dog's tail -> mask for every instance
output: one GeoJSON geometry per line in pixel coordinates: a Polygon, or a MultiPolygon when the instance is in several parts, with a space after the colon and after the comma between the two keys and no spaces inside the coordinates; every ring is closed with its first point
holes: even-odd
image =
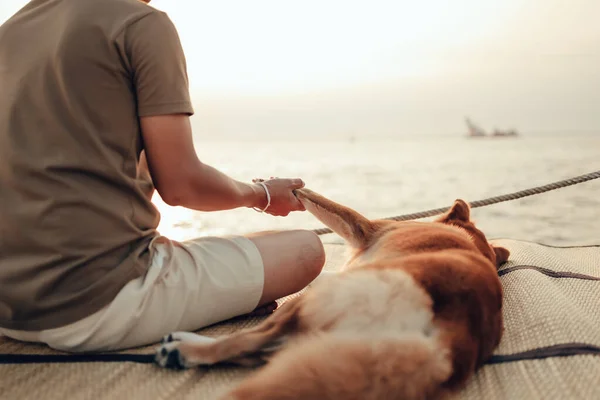
{"type": "Polygon", "coordinates": [[[329,334],[322,334],[292,343],[275,356],[266,366],[244,382],[224,399],[237,400],[290,400],[311,399],[334,400],[403,399],[438,399],[442,394],[441,384],[449,378],[452,369],[447,352],[442,350],[436,339],[415,334],[402,339],[373,339],[354,337],[341,337],[329,334]]]}
{"type": "Polygon", "coordinates": [[[377,229],[376,223],[369,220],[357,212],[347,207],[341,205],[318,194],[308,189],[304,188],[295,191],[296,196],[302,203],[306,209],[323,223],[348,242],[353,248],[365,248],[371,240],[373,235],[377,229]]]}

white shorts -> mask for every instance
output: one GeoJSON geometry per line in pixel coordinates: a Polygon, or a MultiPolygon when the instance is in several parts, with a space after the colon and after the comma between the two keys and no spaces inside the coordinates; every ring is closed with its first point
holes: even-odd
{"type": "Polygon", "coordinates": [[[165,335],[173,331],[193,331],[220,321],[250,312],[256,308],[262,295],[264,280],[264,268],[261,255],[252,241],[242,236],[206,237],[184,242],[172,241],[164,237],[158,237],[150,243],[151,264],[146,274],[128,283],[110,304],[99,311],[79,321],[62,327],[35,332],[25,331],[14,331],[0,328],[0,333],[17,340],[44,343],[55,349],[74,352],[117,350],[156,343],[165,335]]]}

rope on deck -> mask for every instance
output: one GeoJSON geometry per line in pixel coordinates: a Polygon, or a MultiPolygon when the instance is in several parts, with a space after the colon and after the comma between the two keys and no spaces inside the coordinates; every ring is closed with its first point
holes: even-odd
{"type": "MultiPolygon", "coordinates": [[[[539,194],[550,191],[582,183],[588,181],[600,178],[600,171],[594,172],[540,186],[516,192],[475,201],[470,203],[471,208],[477,208],[508,201],[539,194]]],[[[430,217],[442,214],[450,209],[450,207],[443,207],[425,211],[392,217],[384,218],[386,220],[403,221],[419,219],[430,217]]],[[[330,228],[320,228],[311,230],[318,235],[323,235],[333,232],[330,228]]]]}

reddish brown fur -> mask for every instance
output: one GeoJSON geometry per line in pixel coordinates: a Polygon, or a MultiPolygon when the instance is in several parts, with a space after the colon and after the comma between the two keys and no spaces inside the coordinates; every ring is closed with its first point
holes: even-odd
{"type": "MultiPolygon", "coordinates": [[[[229,336],[209,345],[183,344],[180,348],[187,360],[207,364],[223,361],[231,361],[246,365],[255,357],[262,360],[265,356],[264,349],[282,337],[288,337],[288,343],[267,365],[226,397],[233,399],[379,399],[398,398],[413,399],[436,398],[458,387],[491,356],[502,336],[502,289],[495,269],[509,257],[508,249],[490,246],[485,236],[471,221],[469,205],[459,199],[447,213],[431,223],[379,221],[369,221],[356,212],[333,202],[307,189],[302,189],[296,194],[309,211],[342,236],[353,246],[354,252],[338,279],[358,273],[368,273],[371,280],[386,279],[388,271],[402,271],[412,277],[393,283],[399,288],[408,283],[407,292],[393,292],[385,298],[388,304],[375,312],[385,317],[385,309],[393,309],[391,302],[400,301],[432,314],[434,327],[440,336],[435,340],[426,332],[417,333],[407,330],[405,334],[387,339],[380,337],[372,341],[339,334],[340,325],[352,320],[357,313],[356,327],[360,328],[360,313],[368,312],[376,298],[361,307],[340,310],[330,303],[336,294],[323,286],[291,301],[256,328],[229,336]],[[338,336],[328,334],[337,328],[338,336]]],[[[374,317],[374,323],[389,328],[390,318],[374,317]]],[[[419,326],[419,313],[405,317],[419,326]]],[[[329,286],[334,290],[349,290],[341,284],[329,286]]]]}

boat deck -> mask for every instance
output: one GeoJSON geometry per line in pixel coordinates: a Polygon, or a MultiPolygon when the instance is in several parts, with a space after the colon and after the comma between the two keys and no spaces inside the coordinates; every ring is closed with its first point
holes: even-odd
{"type": "MultiPolygon", "coordinates": [[[[511,260],[499,270],[505,293],[504,307],[505,335],[490,364],[484,366],[458,395],[459,399],[600,399],[600,246],[558,248],[516,240],[497,240],[511,251],[511,260]]],[[[18,359],[21,355],[33,354],[62,355],[42,345],[21,343],[0,337],[0,399],[42,399],[46,400],[83,399],[215,399],[247,376],[253,370],[231,367],[223,367],[182,371],[164,370],[153,365],[134,362],[83,362],[49,363],[3,364],[3,355],[8,354],[18,359]]],[[[202,335],[217,336],[255,325],[263,318],[237,318],[202,330],[202,335]]],[[[343,245],[327,244],[327,270],[336,270],[343,261],[343,245]]],[[[156,345],[122,352],[129,354],[151,354],[156,345]]]]}

